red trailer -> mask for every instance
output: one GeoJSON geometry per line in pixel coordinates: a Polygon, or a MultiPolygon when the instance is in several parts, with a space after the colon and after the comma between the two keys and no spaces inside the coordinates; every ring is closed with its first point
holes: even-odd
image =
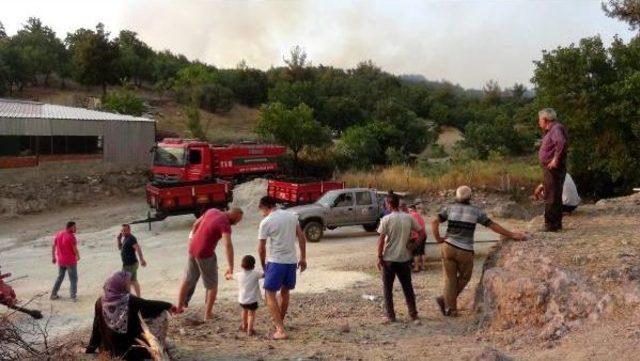
{"type": "Polygon", "coordinates": [[[218,181],[198,184],[170,185],[163,186],[150,183],[146,186],[147,196],[147,201],[151,209],[155,209],[155,216],[143,221],[161,220],[170,215],[189,214],[194,214],[197,218],[205,211],[210,208],[226,209],[228,205],[233,199],[232,184],[227,181],[218,181]]]}
{"type": "Polygon", "coordinates": [[[299,182],[282,180],[269,180],[267,192],[269,196],[276,199],[280,203],[290,206],[312,203],[319,199],[323,194],[331,190],[339,189],[343,189],[345,186],[344,182],[330,181],[299,182]]]}

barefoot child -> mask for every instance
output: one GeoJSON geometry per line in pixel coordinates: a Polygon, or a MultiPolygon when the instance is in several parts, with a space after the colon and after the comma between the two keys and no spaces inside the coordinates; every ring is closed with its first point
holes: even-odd
{"type": "Polygon", "coordinates": [[[256,311],[258,307],[258,302],[261,297],[259,283],[259,279],[263,277],[262,273],[254,270],[255,264],[255,258],[249,254],[243,257],[241,264],[242,271],[236,273],[236,278],[238,282],[239,288],[238,302],[242,308],[242,322],[240,330],[247,333],[247,335],[251,336],[255,334],[254,325],[256,311]]]}

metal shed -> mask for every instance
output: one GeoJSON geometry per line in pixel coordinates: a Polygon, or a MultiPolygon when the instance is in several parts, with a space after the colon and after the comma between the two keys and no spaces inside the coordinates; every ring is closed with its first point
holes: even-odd
{"type": "Polygon", "coordinates": [[[88,153],[102,154],[102,159],[107,162],[144,166],[148,166],[151,161],[149,151],[155,142],[155,121],[148,118],[131,116],[37,102],[7,99],[0,99],[0,155],[8,155],[17,156],[24,155],[39,156],[45,154],[67,154],[70,150],[77,153],[82,151],[77,144],[84,142],[90,144],[85,146],[88,153]]]}

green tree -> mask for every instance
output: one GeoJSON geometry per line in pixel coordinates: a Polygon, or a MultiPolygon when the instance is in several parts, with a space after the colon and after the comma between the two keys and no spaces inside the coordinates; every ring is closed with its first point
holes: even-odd
{"type": "Polygon", "coordinates": [[[386,160],[385,150],[379,140],[384,137],[383,125],[376,123],[370,123],[366,125],[353,126],[345,130],[340,139],[337,145],[337,153],[347,165],[356,168],[365,169],[370,167],[375,164],[384,164],[386,160]]]}
{"type": "Polygon", "coordinates": [[[543,52],[542,60],[537,62],[533,80],[537,87],[537,103],[539,107],[552,107],[556,109],[562,122],[567,126],[570,138],[569,161],[570,170],[582,192],[599,196],[608,196],[629,191],[631,187],[640,183],[640,169],[637,165],[640,157],[640,38],[636,37],[626,44],[619,38],[615,39],[610,48],[606,49],[599,37],[582,39],[578,44],[543,52]]]}
{"type": "Polygon", "coordinates": [[[194,105],[189,105],[185,107],[185,111],[187,116],[187,127],[192,136],[193,137],[200,140],[207,140],[206,132],[202,125],[200,118],[200,111],[198,107],[194,105]]]}
{"type": "Polygon", "coordinates": [[[305,104],[301,104],[291,109],[280,103],[270,103],[261,107],[259,117],[256,126],[256,131],[263,139],[283,145],[289,148],[293,155],[294,164],[298,164],[299,154],[305,147],[320,147],[327,146],[331,141],[329,134],[328,129],[315,120],[313,114],[313,110],[305,104]]]}
{"type": "Polygon", "coordinates": [[[617,18],[628,23],[632,30],[640,29],[640,1],[636,0],[609,0],[602,3],[602,7],[607,16],[617,18]]]}
{"type": "Polygon", "coordinates": [[[177,98],[179,102],[193,104],[199,107],[202,96],[202,90],[205,85],[214,83],[216,80],[216,74],[214,69],[205,65],[200,63],[196,63],[185,67],[179,70],[177,74],[172,88],[176,94],[177,98]]]}
{"type": "Polygon", "coordinates": [[[180,70],[190,65],[189,60],[183,55],[176,55],[167,50],[156,53],[152,59],[151,70],[151,79],[155,84],[157,89],[164,90],[171,89],[176,76],[180,70]]]}
{"type": "Polygon", "coordinates": [[[414,112],[408,109],[398,100],[392,99],[379,102],[373,116],[373,120],[362,126],[354,126],[347,129],[343,134],[338,145],[338,153],[353,167],[364,168],[378,164],[387,164],[391,162],[407,162],[411,155],[422,152],[426,146],[435,140],[435,134],[426,121],[416,116],[414,112]]]}
{"type": "Polygon", "coordinates": [[[37,77],[40,75],[44,76],[44,84],[48,87],[50,75],[55,72],[60,72],[65,55],[66,50],[62,42],[57,38],[55,33],[50,27],[43,25],[41,21],[37,18],[31,17],[18,33],[11,38],[12,45],[14,48],[14,56],[18,57],[17,61],[22,63],[20,67],[23,77],[37,84],[37,77]]]}
{"type": "Polygon", "coordinates": [[[200,108],[204,109],[210,112],[219,113],[224,113],[229,111],[233,105],[233,92],[228,88],[216,83],[212,83],[203,86],[201,92],[199,103],[200,108]]]}
{"type": "Polygon", "coordinates": [[[269,88],[268,97],[269,102],[273,103],[277,102],[282,104],[289,108],[295,107],[302,103],[304,103],[314,108],[318,107],[319,102],[315,92],[314,84],[310,81],[300,81],[290,82],[282,81],[275,84],[275,86],[270,89],[269,88]]]}
{"type": "Polygon", "coordinates": [[[143,80],[150,80],[152,71],[152,62],[154,54],[152,49],[148,45],[138,38],[137,33],[127,30],[122,30],[119,35],[115,40],[119,50],[118,66],[119,66],[120,77],[132,80],[136,86],[140,86],[143,80]]]}
{"type": "Polygon", "coordinates": [[[71,53],[71,60],[73,67],[73,75],[76,81],[85,85],[100,85],[102,88],[103,97],[106,93],[108,84],[115,84],[118,79],[118,68],[117,64],[119,53],[117,44],[109,38],[109,33],[105,31],[103,24],[99,23],[96,27],[95,31],[82,28],[73,33],[67,35],[66,42],[71,53]]]}

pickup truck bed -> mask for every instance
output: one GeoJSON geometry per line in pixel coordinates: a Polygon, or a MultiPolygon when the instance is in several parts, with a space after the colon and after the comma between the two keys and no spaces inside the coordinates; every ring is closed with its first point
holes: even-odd
{"type": "Polygon", "coordinates": [[[275,198],[277,202],[289,206],[307,204],[312,203],[319,199],[323,194],[331,190],[339,189],[343,189],[345,186],[344,182],[328,181],[323,181],[301,182],[282,180],[268,180],[268,186],[267,193],[270,197],[275,198]]]}

